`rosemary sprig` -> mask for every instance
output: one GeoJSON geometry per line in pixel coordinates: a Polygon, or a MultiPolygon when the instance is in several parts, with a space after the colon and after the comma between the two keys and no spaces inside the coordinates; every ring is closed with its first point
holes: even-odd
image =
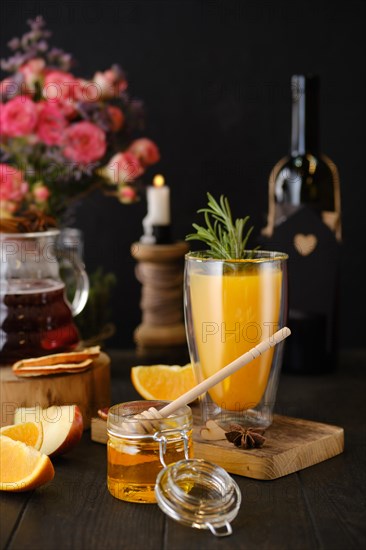
{"type": "Polygon", "coordinates": [[[253,230],[253,225],[244,233],[245,227],[249,220],[249,216],[237,219],[233,222],[231,211],[227,197],[221,195],[218,203],[211,194],[207,192],[208,202],[208,207],[198,210],[198,213],[203,213],[206,225],[206,228],[195,223],[192,224],[196,232],[186,235],[186,241],[197,240],[202,241],[208,247],[207,256],[217,259],[241,259],[246,257],[247,242],[253,230]]]}

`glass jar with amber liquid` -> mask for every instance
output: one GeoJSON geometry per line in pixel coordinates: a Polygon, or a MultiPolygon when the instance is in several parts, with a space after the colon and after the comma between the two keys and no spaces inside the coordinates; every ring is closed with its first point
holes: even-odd
{"type": "Polygon", "coordinates": [[[80,257],[61,241],[59,229],[52,229],[44,232],[12,233],[0,232],[0,365],[9,365],[18,360],[45,355],[52,353],[68,352],[74,349],[79,342],[79,333],[72,319],[82,311],[87,302],[89,290],[89,280],[80,257]],[[70,288],[74,287],[72,304],[68,301],[66,288],[61,273],[66,266],[70,277],[66,285],[70,288]]]}
{"type": "Polygon", "coordinates": [[[184,459],[192,458],[193,454],[192,439],[192,412],[188,406],[181,407],[167,418],[144,420],[135,417],[152,407],[158,410],[163,408],[168,403],[163,401],[134,401],[116,405],[110,408],[108,415],[107,428],[108,432],[107,457],[108,461],[107,482],[109,491],[114,497],[125,501],[145,503],[156,503],[154,489],[157,476],[166,466],[184,459]]]}

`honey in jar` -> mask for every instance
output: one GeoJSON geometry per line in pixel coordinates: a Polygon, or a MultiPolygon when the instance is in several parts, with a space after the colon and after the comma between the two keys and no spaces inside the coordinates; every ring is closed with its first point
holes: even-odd
{"type": "Polygon", "coordinates": [[[181,407],[167,418],[155,419],[150,423],[137,418],[135,416],[152,407],[158,410],[164,407],[168,403],[161,401],[134,401],[113,406],[108,412],[108,442],[107,446],[108,460],[107,482],[110,493],[118,499],[132,502],[149,503],[156,503],[154,490],[156,479],[161,470],[168,465],[193,456],[192,439],[192,416],[191,409],[187,406],[181,407]]]}

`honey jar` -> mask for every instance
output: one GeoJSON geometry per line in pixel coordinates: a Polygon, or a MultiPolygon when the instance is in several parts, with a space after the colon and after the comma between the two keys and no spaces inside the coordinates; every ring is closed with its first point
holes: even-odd
{"type": "Polygon", "coordinates": [[[189,459],[193,457],[192,436],[192,412],[188,406],[181,407],[167,418],[155,419],[150,422],[135,417],[152,407],[158,410],[163,408],[168,403],[163,401],[133,401],[116,405],[110,408],[108,415],[107,426],[108,435],[107,454],[108,463],[107,478],[108,489],[112,495],[120,500],[143,503],[156,503],[154,489],[157,476],[166,466],[184,459],[189,459]]]}

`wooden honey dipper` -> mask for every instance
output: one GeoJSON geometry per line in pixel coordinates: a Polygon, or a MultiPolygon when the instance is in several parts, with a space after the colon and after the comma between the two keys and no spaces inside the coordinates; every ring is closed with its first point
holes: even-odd
{"type": "Polygon", "coordinates": [[[217,372],[158,411],[156,408],[152,407],[134,416],[133,420],[139,420],[139,422],[124,422],[123,427],[127,432],[136,433],[150,433],[160,427],[153,421],[168,417],[178,409],[183,406],[193,401],[202,394],[258,357],[262,354],[282,341],[292,333],[288,327],[284,327],[239,357],[217,372]]]}

